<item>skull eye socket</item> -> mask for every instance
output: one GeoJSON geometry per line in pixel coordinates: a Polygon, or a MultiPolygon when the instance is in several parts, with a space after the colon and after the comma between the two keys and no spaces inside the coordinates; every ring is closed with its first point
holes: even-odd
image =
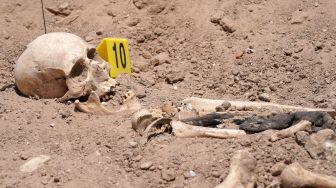
{"type": "Polygon", "coordinates": [[[94,58],[96,55],[96,49],[95,48],[91,48],[87,50],[87,58],[90,59],[94,59],[94,58]]]}

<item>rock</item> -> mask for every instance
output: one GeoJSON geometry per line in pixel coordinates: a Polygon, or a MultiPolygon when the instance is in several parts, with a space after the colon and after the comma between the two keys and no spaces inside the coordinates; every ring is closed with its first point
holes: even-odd
{"type": "Polygon", "coordinates": [[[157,1],[157,4],[155,4],[148,9],[148,13],[150,14],[154,14],[153,15],[161,13],[165,8],[166,7],[166,3],[161,2],[157,1]]]}
{"type": "Polygon", "coordinates": [[[144,170],[148,170],[152,165],[153,167],[153,163],[149,161],[147,162],[145,162],[140,165],[140,169],[144,170]]]}
{"type": "Polygon", "coordinates": [[[270,95],[266,93],[263,93],[258,96],[259,100],[267,102],[270,102],[271,100],[270,95]]]}
{"type": "Polygon", "coordinates": [[[20,171],[23,172],[32,172],[39,168],[40,167],[46,162],[49,160],[50,160],[50,156],[43,155],[39,155],[41,156],[35,157],[33,158],[28,161],[20,167],[20,171]]]}
{"type": "Polygon", "coordinates": [[[72,117],[72,114],[70,110],[63,110],[59,112],[59,116],[60,115],[62,119],[66,119],[70,117],[71,115],[72,117]]]}
{"type": "Polygon", "coordinates": [[[148,5],[146,1],[142,0],[133,0],[133,3],[135,6],[136,7],[139,9],[142,9],[148,5]]]}
{"type": "Polygon", "coordinates": [[[138,145],[138,143],[134,141],[130,141],[129,144],[131,148],[136,148],[138,145]]]}
{"type": "Polygon", "coordinates": [[[177,108],[175,107],[174,106],[172,102],[165,102],[161,107],[162,112],[166,113],[169,117],[173,117],[177,112],[177,108]]]}
{"type": "Polygon", "coordinates": [[[53,128],[54,126],[55,128],[55,124],[53,123],[52,122],[49,126],[53,128]]]}
{"type": "Polygon", "coordinates": [[[211,171],[211,176],[217,178],[218,178],[223,174],[221,172],[217,171],[213,171],[212,173],[211,171]]]}
{"type": "Polygon", "coordinates": [[[25,154],[20,154],[20,159],[23,160],[27,160],[28,158],[29,157],[25,154]]]}
{"type": "Polygon", "coordinates": [[[10,35],[5,31],[3,31],[3,36],[5,40],[6,38],[6,40],[10,38],[10,35]]]}
{"type": "Polygon", "coordinates": [[[223,112],[227,110],[231,107],[231,103],[226,101],[224,102],[220,105],[215,108],[216,110],[216,112],[223,112]]]}
{"type": "MultiPolygon", "coordinates": [[[[196,176],[196,172],[195,172],[191,170],[184,173],[184,175],[185,179],[192,178],[190,177],[195,177],[196,176]]],[[[220,176],[219,174],[218,178],[220,176]]]]}
{"type": "Polygon", "coordinates": [[[183,81],[185,77],[185,76],[184,72],[180,71],[178,72],[173,72],[169,73],[166,75],[166,79],[167,83],[172,84],[183,81]]]}
{"type": "Polygon", "coordinates": [[[99,29],[96,31],[96,35],[100,36],[101,35],[103,34],[103,29],[99,29]]]}
{"type": "Polygon", "coordinates": [[[298,144],[303,146],[306,143],[309,136],[309,133],[305,131],[300,131],[296,133],[296,141],[298,144]]]}
{"type": "Polygon", "coordinates": [[[162,53],[155,55],[157,56],[152,57],[151,61],[149,62],[154,66],[156,66],[161,65],[165,63],[169,64],[171,63],[170,60],[169,54],[165,52],[162,52],[162,53]]]}
{"type": "Polygon", "coordinates": [[[304,12],[300,11],[296,11],[293,15],[291,20],[291,24],[302,24],[304,21],[308,19],[308,14],[304,12]]]}
{"type": "Polygon", "coordinates": [[[317,51],[322,50],[324,48],[324,44],[320,42],[318,42],[314,44],[314,50],[317,51]]]}
{"type": "Polygon", "coordinates": [[[94,40],[95,38],[96,37],[91,34],[93,33],[91,33],[86,36],[84,37],[86,38],[84,38],[86,42],[90,42],[94,40]]]}
{"type": "Polygon", "coordinates": [[[280,163],[276,163],[270,170],[270,174],[271,172],[272,176],[279,176],[282,172],[286,166],[287,165],[282,162],[278,162],[280,163]]]}
{"type": "Polygon", "coordinates": [[[108,10],[107,13],[108,16],[115,17],[116,16],[112,10],[108,10]]]}
{"type": "Polygon", "coordinates": [[[232,33],[236,31],[236,29],[232,21],[229,20],[225,18],[223,18],[219,15],[213,15],[210,20],[211,22],[220,26],[221,26],[221,27],[225,32],[232,33]]]}
{"type": "Polygon", "coordinates": [[[143,157],[140,155],[138,155],[135,157],[134,158],[133,160],[136,162],[139,162],[143,157]]]}
{"type": "Polygon", "coordinates": [[[336,156],[336,135],[334,131],[330,129],[324,129],[320,131],[311,135],[307,140],[304,147],[308,152],[313,159],[326,158],[335,158],[336,156]]]}
{"type": "Polygon", "coordinates": [[[55,182],[53,183],[59,183],[60,182],[60,178],[56,177],[55,177],[53,181],[55,182]]]}
{"type": "Polygon", "coordinates": [[[134,66],[132,67],[136,67],[140,72],[146,72],[148,71],[150,67],[150,63],[146,62],[148,61],[142,60],[136,60],[138,61],[134,61],[132,65],[134,66]]]}
{"type": "Polygon", "coordinates": [[[317,104],[326,102],[326,97],[322,95],[320,95],[316,97],[313,99],[313,101],[316,105],[317,104]]]}
{"type": "Polygon", "coordinates": [[[196,64],[197,63],[197,59],[194,57],[189,61],[193,64],[196,64]]]}
{"type": "Polygon", "coordinates": [[[164,180],[169,182],[170,181],[174,181],[176,177],[175,177],[176,175],[173,170],[169,169],[165,170],[162,170],[161,173],[161,178],[164,180]]]}
{"type": "Polygon", "coordinates": [[[239,75],[239,71],[235,69],[230,72],[235,76],[238,76],[239,75]]]}
{"type": "Polygon", "coordinates": [[[127,22],[127,26],[132,27],[133,27],[139,24],[140,23],[140,19],[138,18],[134,18],[136,19],[132,19],[127,22]]]}

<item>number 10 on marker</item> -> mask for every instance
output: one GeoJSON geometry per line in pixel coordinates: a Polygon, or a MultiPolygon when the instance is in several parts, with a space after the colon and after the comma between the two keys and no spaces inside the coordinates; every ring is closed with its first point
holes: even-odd
{"type": "Polygon", "coordinates": [[[96,50],[97,50],[97,52],[104,60],[108,62],[111,68],[110,75],[113,79],[114,78],[120,73],[131,73],[131,66],[129,54],[128,43],[126,39],[125,39],[104,38],[98,46],[96,50]]]}

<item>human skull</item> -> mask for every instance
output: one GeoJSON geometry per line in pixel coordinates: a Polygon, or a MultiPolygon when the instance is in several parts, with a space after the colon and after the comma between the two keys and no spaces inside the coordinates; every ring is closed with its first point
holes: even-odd
{"type": "Polygon", "coordinates": [[[18,59],[14,72],[16,84],[18,88],[24,95],[33,97],[44,98],[57,98],[61,101],[78,98],[83,96],[87,96],[94,92],[100,97],[103,97],[110,92],[112,88],[116,86],[116,81],[109,77],[109,67],[107,63],[96,54],[96,49],[81,38],[73,34],[61,32],[50,33],[40,36],[30,43],[27,48],[18,59]]]}

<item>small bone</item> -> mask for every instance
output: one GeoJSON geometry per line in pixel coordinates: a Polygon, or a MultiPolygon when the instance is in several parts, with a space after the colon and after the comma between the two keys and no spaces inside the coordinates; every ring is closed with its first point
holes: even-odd
{"type": "Polygon", "coordinates": [[[75,108],[83,112],[92,114],[101,115],[119,115],[129,114],[133,113],[141,108],[141,104],[138,101],[133,92],[129,92],[127,98],[124,103],[120,108],[119,110],[115,111],[111,111],[105,108],[101,103],[98,95],[94,92],[92,92],[89,97],[87,101],[82,103],[77,100],[75,102],[75,108]]]}
{"type": "Polygon", "coordinates": [[[192,137],[205,137],[224,138],[232,138],[241,136],[246,135],[245,131],[241,130],[229,129],[225,129],[211,128],[195,126],[184,123],[180,121],[173,121],[171,122],[172,128],[172,130],[175,136],[183,138],[192,137]]]}
{"type": "Polygon", "coordinates": [[[172,120],[173,119],[167,118],[160,118],[154,121],[145,129],[144,133],[145,139],[145,143],[149,141],[150,138],[164,133],[165,132],[170,132],[171,134],[171,129],[172,129],[170,124],[172,120]]]}
{"type": "Polygon", "coordinates": [[[312,123],[308,121],[304,120],[296,124],[286,129],[285,129],[278,131],[271,135],[270,141],[271,140],[273,142],[290,136],[295,134],[296,132],[303,131],[311,129],[311,127],[312,123]]]}
{"type": "Polygon", "coordinates": [[[231,161],[230,170],[228,175],[224,181],[220,184],[215,187],[217,188],[254,188],[256,184],[255,169],[256,165],[256,161],[252,154],[251,154],[246,150],[240,150],[236,152],[235,153],[231,159],[231,161]]]}
{"type": "Polygon", "coordinates": [[[140,110],[133,114],[132,119],[132,128],[136,131],[142,136],[145,130],[153,121],[153,116],[151,112],[146,109],[140,109],[140,110]]]}
{"type": "Polygon", "coordinates": [[[260,102],[235,101],[215,100],[192,97],[184,100],[181,102],[189,108],[193,109],[199,112],[203,111],[208,112],[215,112],[217,107],[224,103],[224,102],[228,102],[230,103],[232,107],[241,108],[246,107],[263,108],[273,110],[284,111],[282,110],[295,111],[325,111],[331,113],[335,116],[335,110],[331,109],[327,109],[307,108],[294,106],[282,105],[272,103],[260,102]]]}
{"type": "Polygon", "coordinates": [[[315,173],[305,170],[302,166],[297,163],[293,163],[284,169],[281,175],[281,181],[282,187],[291,188],[304,188],[308,187],[313,188],[335,188],[336,186],[336,178],[331,176],[324,175],[315,173]]]}

